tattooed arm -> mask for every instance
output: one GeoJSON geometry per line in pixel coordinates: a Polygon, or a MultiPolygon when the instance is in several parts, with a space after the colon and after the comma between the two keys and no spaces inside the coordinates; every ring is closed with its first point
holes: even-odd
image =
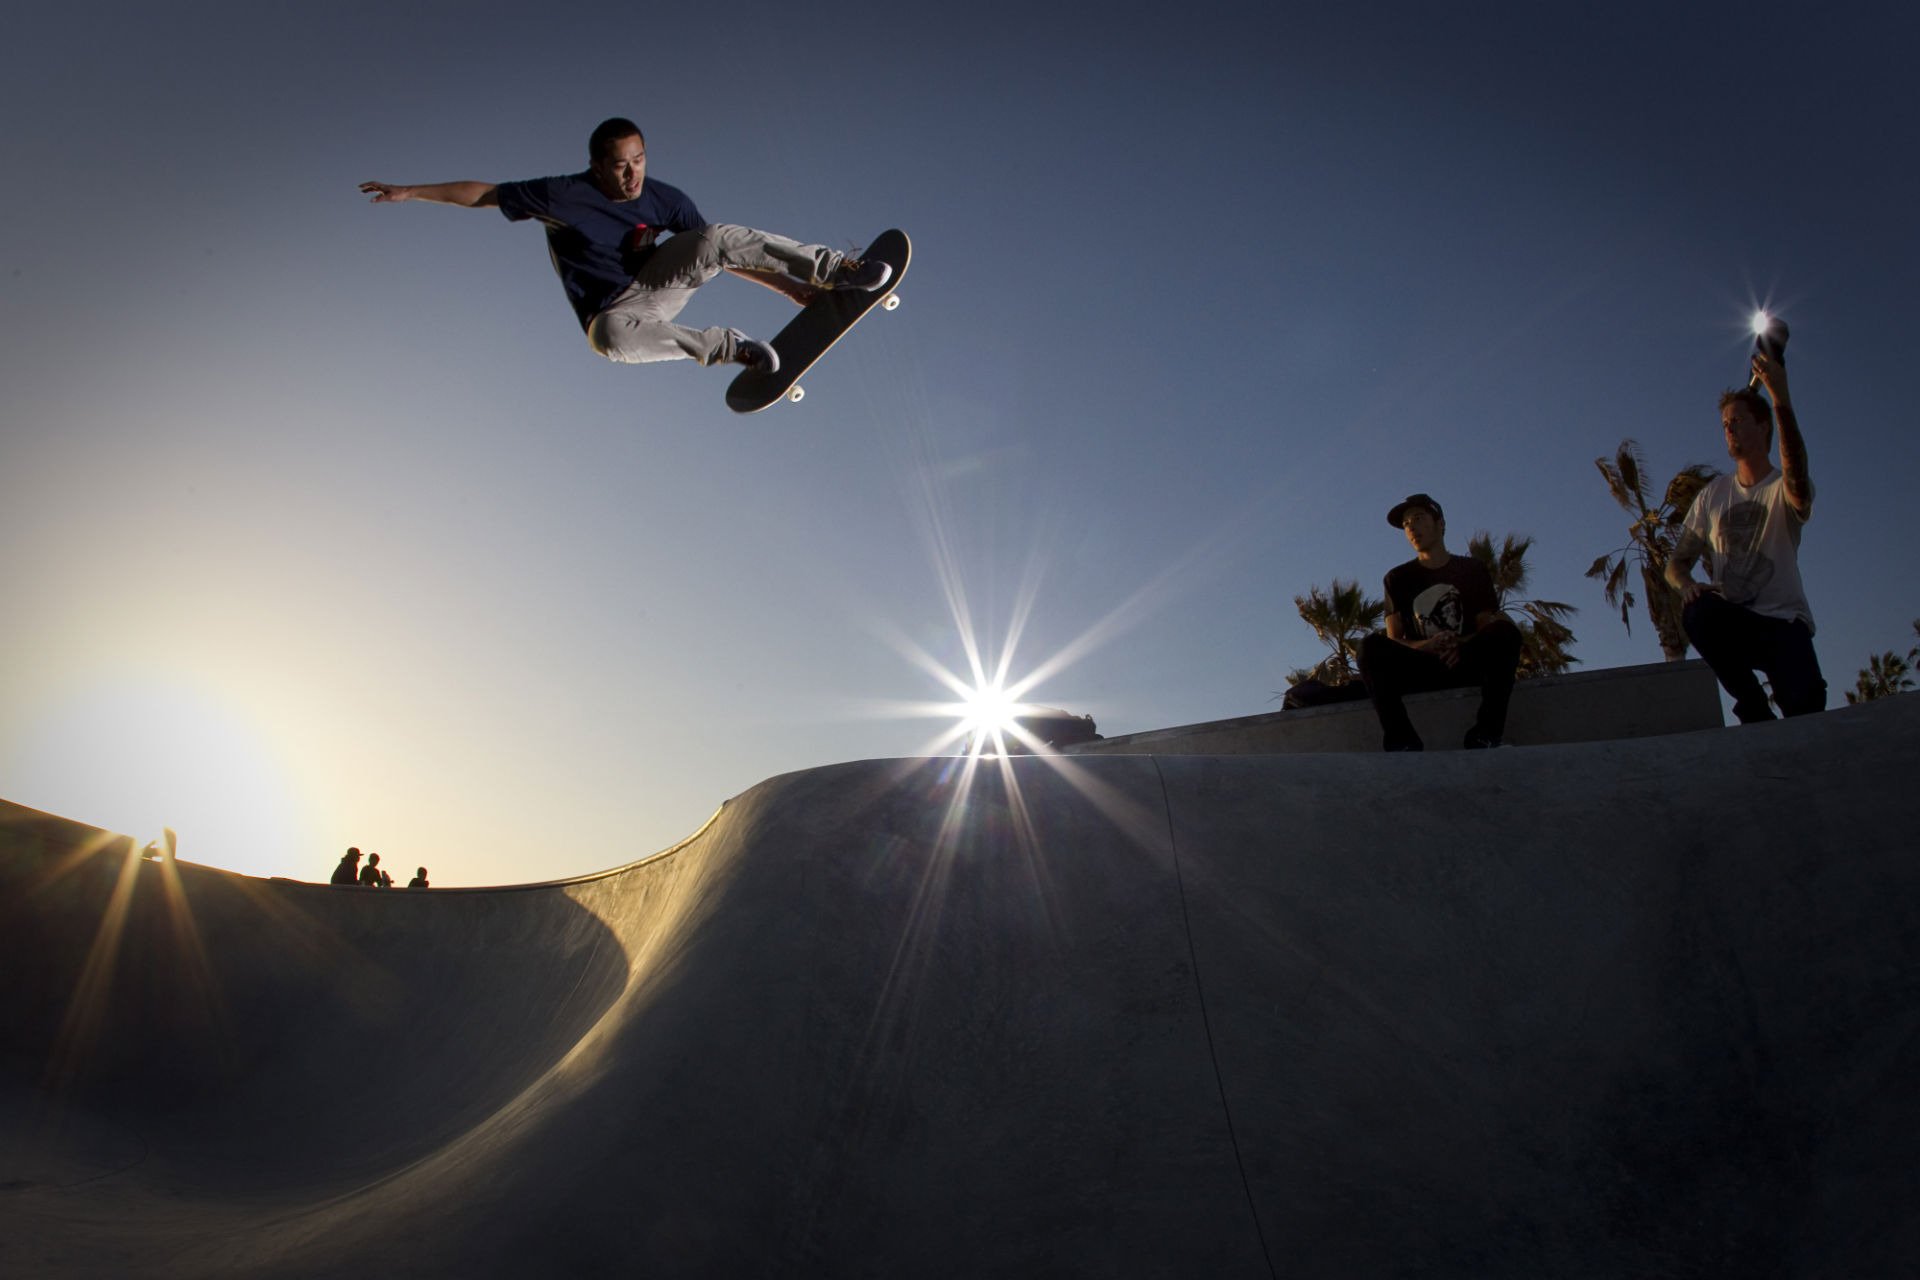
{"type": "Polygon", "coordinates": [[[1691,604],[1706,592],[1719,590],[1716,584],[1700,582],[1693,577],[1693,567],[1710,549],[1705,537],[1690,525],[1684,528],[1666,566],[1664,575],[1667,582],[1682,594],[1682,604],[1691,604]]]}
{"type": "Polygon", "coordinates": [[[1813,493],[1805,445],[1791,400],[1786,370],[1782,362],[1756,352],[1752,359],[1753,371],[1772,400],[1778,433],[1783,486],[1788,504],[1803,522],[1810,518],[1813,493]]]}

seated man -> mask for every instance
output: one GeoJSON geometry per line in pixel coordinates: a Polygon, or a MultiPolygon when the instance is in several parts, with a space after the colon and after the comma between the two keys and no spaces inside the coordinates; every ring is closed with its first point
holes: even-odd
{"type": "Polygon", "coordinates": [[[1769,677],[1773,700],[1788,717],[1824,710],[1827,689],[1813,645],[1814,624],[1796,560],[1803,528],[1810,519],[1813,498],[1806,449],[1790,397],[1784,364],[1764,353],[1752,356],[1753,380],[1772,397],[1772,404],[1753,387],[1723,392],[1720,402],[1723,435],[1736,472],[1715,478],[1695,499],[1666,570],[1667,581],[1683,594],[1683,625],[1690,640],[1734,702],[1735,716],[1744,724],[1775,718],[1755,670],[1769,677]],[[1775,419],[1780,433],[1780,466],[1776,470],[1770,457],[1775,419]],[[1704,584],[1693,577],[1693,565],[1705,559],[1712,579],[1704,584]]]}
{"type": "Polygon", "coordinates": [[[1423,751],[1424,747],[1402,702],[1408,693],[1477,685],[1483,690],[1478,716],[1462,742],[1467,749],[1500,746],[1522,641],[1518,626],[1500,610],[1488,568],[1471,556],[1452,556],[1444,546],[1445,519],[1441,506],[1426,494],[1413,494],[1390,510],[1387,523],[1402,529],[1417,555],[1387,573],[1384,586],[1387,608],[1385,631],[1372,633],[1360,644],[1359,668],[1382,725],[1385,751],[1423,751]]]}
{"type": "Polygon", "coordinates": [[[359,881],[362,851],[356,847],[349,847],[336,866],[330,878],[330,884],[338,886],[355,886],[359,881]]]}

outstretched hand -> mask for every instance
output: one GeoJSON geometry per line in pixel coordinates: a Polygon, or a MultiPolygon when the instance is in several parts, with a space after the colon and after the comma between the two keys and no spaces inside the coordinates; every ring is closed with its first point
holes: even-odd
{"type": "Polygon", "coordinates": [[[359,184],[360,192],[373,196],[372,203],[401,202],[412,198],[412,188],[401,185],[369,181],[359,184]]]}

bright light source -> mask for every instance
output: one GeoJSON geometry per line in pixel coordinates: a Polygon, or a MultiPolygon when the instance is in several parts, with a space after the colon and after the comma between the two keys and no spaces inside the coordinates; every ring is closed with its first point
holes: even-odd
{"type": "Polygon", "coordinates": [[[138,846],[155,839],[165,848],[164,826],[180,831],[180,857],[248,874],[281,874],[298,865],[301,854],[299,809],[290,772],[281,766],[273,739],[245,710],[213,689],[153,673],[126,672],[74,690],[51,704],[27,736],[33,751],[16,761],[0,760],[7,771],[8,798],[135,838],[138,846]]]}
{"type": "Polygon", "coordinates": [[[1762,336],[1768,332],[1773,322],[1770,313],[1764,309],[1756,309],[1752,314],[1749,324],[1751,334],[1756,337],[1762,336]]]}
{"type": "Polygon", "coordinates": [[[1023,706],[996,681],[975,688],[967,692],[963,700],[965,730],[980,739],[1003,737],[1009,733],[1023,706]]]}

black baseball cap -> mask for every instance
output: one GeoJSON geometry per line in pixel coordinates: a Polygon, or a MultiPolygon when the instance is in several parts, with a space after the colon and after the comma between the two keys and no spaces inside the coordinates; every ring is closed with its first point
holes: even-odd
{"type": "Polygon", "coordinates": [[[1425,509],[1437,519],[1444,522],[1445,516],[1439,503],[1425,493],[1414,493],[1391,508],[1387,515],[1388,524],[1397,529],[1402,527],[1407,510],[1414,508],[1425,509]]]}

